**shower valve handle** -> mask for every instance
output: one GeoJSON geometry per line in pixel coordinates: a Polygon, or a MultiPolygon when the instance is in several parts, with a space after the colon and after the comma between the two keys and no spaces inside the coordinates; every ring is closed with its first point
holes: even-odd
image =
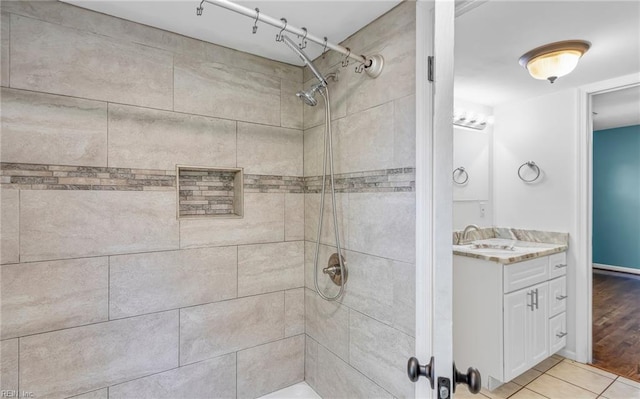
{"type": "Polygon", "coordinates": [[[341,273],[340,266],[329,266],[325,268],[323,268],[323,273],[326,274],[333,275],[341,273]]]}

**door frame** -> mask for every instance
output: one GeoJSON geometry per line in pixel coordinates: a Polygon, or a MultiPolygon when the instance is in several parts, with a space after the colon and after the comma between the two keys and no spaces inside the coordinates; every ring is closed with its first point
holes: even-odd
{"type": "MultiPolygon", "coordinates": [[[[453,129],[451,121],[453,110],[453,81],[454,25],[455,3],[450,0],[417,0],[416,5],[416,222],[416,334],[415,355],[423,365],[427,363],[432,355],[435,359],[435,377],[452,378],[453,351],[452,338],[452,223],[452,185],[450,177],[453,154],[453,129]],[[435,82],[429,82],[427,56],[434,56],[435,82]]],[[[416,382],[416,398],[434,398],[434,393],[425,377],[416,382]]]]}
{"type": "Polygon", "coordinates": [[[583,363],[592,363],[592,275],[593,271],[592,260],[593,252],[592,239],[593,219],[592,215],[593,209],[592,201],[593,197],[592,183],[593,179],[593,135],[592,112],[592,97],[595,95],[640,85],[640,74],[631,74],[583,86],[578,89],[579,97],[579,120],[577,140],[577,172],[576,181],[578,185],[578,201],[576,221],[577,264],[583,266],[576,271],[576,361],[583,363]]]}

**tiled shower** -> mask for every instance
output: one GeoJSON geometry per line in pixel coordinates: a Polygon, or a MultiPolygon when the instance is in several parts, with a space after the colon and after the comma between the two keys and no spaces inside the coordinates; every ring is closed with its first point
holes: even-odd
{"type": "MultiPolygon", "coordinates": [[[[1,185],[1,369],[0,390],[32,392],[34,398],[254,398],[305,380],[323,398],[413,397],[413,386],[405,374],[406,361],[413,353],[415,330],[415,197],[414,192],[415,100],[415,2],[404,2],[345,41],[344,45],[385,56],[385,72],[375,80],[341,67],[342,57],[331,53],[314,61],[323,74],[339,70],[339,80],[331,85],[339,224],[349,272],[345,295],[339,302],[325,302],[313,290],[313,265],[322,171],[323,105],[304,107],[294,94],[311,83],[312,75],[304,69],[56,2],[2,2],[1,185]],[[242,209],[242,217],[231,217],[225,193],[239,180],[199,168],[242,170],[242,209]],[[190,167],[190,186],[177,187],[176,165],[190,167]],[[205,192],[216,198],[214,203],[199,203],[205,192]]],[[[324,267],[333,249],[333,219],[327,202],[319,267],[324,267]]],[[[325,278],[320,287],[330,293],[338,288],[325,278]]]]}

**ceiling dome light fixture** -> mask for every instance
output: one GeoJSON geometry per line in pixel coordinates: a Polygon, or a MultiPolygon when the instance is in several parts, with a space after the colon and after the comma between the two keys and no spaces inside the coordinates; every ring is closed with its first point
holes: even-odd
{"type": "Polygon", "coordinates": [[[519,60],[520,65],[527,69],[531,76],[536,79],[543,80],[549,80],[551,84],[558,78],[566,75],[573,71],[577,65],[580,58],[589,50],[591,43],[587,41],[579,40],[568,40],[548,44],[538,47],[522,55],[519,60]]]}

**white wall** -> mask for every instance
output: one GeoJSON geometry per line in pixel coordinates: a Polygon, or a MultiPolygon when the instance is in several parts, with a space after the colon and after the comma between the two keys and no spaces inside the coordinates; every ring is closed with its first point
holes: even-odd
{"type": "MultiPolygon", "coordinates": [[[[578,204],[578,184],[576,180],[578,120],[578,92],[574,88],[544,96],[501,105],[494,108],[495,121],[494,130],[494,165],[493,172],[495,224],[499,226],[565,232],[570,234],[568,257],[568,281],[569,309],[575,309],[576,262],[575,241],[577,231],[576,208],[578,204]],[[518,177],[517,172],[519,165],[531,159],[542,169],[540,179],[534,184],[523,183],[518,177]]],[[[571,356],[575,351],[575,338],[576,328],[575,311],[569,311],[567,323],[569,335],[565,355],[571,356]]]]}

